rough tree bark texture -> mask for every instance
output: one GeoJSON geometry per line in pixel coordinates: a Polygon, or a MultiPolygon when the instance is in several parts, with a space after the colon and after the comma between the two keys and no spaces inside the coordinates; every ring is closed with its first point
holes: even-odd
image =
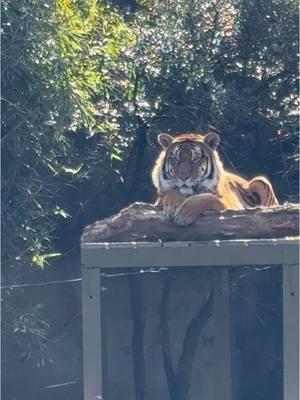
{"type": "MultiPolygon", "coordinates": [[[[191,241],[231,239],[258,239],[292,237],[299,235],[299,212],[300,206],[296,204],[287,204],[282,206],[266,209],[257,209],[238,211],[214,212],[208,212],[198,217],[192,225],[184,227],[180,227],[165,217],[162,211],[153,205],[142,203],[135,203],[127,208],[122,210],[116,215],[88,226],[84,230],[82,237],[82,243],[148,241],[191,241]]],[[[213,312],[213,290],[205,304],[200,307],[197,313],[189,322],[185,332],[181,353],[176,364],[171,351],[171,332],[169,326],[169,313],[168,309],[172,280],[170,276],[166,278],[162,289],[160,307],[160,324],[162,355],[170,397],[174,400],[186,400],[188,396],[192,369],[200,334],[213,312]]],[[[141,276],[129,276],[129,284],[132,314],[132,349],[134,372],[134,378],[136,399],[143,400],[147,391],[147,385],[145,359],[145,339],[146,319],[141,276]]]]}
{"type": "Polygon", "coordinates": [[[135,203],[130,206],[122,210],[116,215],[98,222],[86,227],[83,232],[82,239],[82,243],[113,242],[148,241],[190,241],[236,239],[251,239],[281,238],[289,236],[299,236],[299,204],[286,204],[281,206],[264,209],[259,208],[240,211],[208,212],[198,217],[196,221],[192,225],[184,227],[177,226],[174,222],[167,220],[162,211],[150,204],[142,203],[135,203]]]}

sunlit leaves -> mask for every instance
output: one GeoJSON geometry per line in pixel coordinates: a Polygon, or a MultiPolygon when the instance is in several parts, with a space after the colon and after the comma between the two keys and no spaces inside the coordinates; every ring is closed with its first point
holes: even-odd
{"type": "Polygon", "coordinates": [[[48,262],[47,260],[51,258],[60,256],[62,254],[60,253],[50,253],[48,254],[34,254],[32,258],[32,262],[37,266],[43,269],[44,267],[48,262]]]}
{"type": "Polygon", "coordinates": [[[71,214],[69,214],[63,209],[57,206],[56,207],[53,212],[54,215],[59,215],[63,217],[64,219],[72,217],[69,215],[71,214]]]}
{"type": "MultiPolygon", "coordinates": [[[[36,0],[5,0],[3,6],[3,77],[2,93],[4,100],[3,105],[2,134],[5,138],[4,178],[3,183],[3,228],[5,232],[6,265],[13,266],[34,264],[41,266],[47,260],[43,254],[50,254],[52,233],[56,225],[55,219],[71,217],[63,208],[53,208],[53,201],[57,200],[64,185],[69,185],[76,180],[85,179],[93,173],[93,163],[97,163],[97,148],[90,155],[91,163],[83,163],[78,151],[65,136],[66,130],[79,131],[85,136],[102,135],[107,151],[114,147],[114,142],[123,142],[118,134],[120,113],[119,105],[126,96],[126,88],[130,86],[130,78],[126,75],[127,63],[125,55],[135,44],[136,36],[117,11],[102,2],[91,0],[82,2],[78,0],[60,0],[40,2],[36,0]],[[21,226],[31,226],[30,232],[21,226]]],[[[120,156],[113,150],[111,155],[120,156]]]]}
{"type": "MultiPolygon", "coordinates": [[[[92,0],[2,0],[2,219],[3,233],[2,256],[5,272],[18,268],[43,267],[58,255],[53,245],[58,224],[85,223],[86,211],[94,204],[98,217],[128,201],[128,186],[136,187],[134,169],[139,157],[139,139],[144,134],[151,144],[159,131],[179,132],[217,130],[222,138],[221,150],[231,155],[225,159],[250,176],[255,172],[267,174],[287,183],[284,198],[291,193],[290,177],[297,181],[298,126],[296,117],[299,107],[297,85],[298,5],[295,0],[140,0],[136,12],[123,15],[108,2],[92,0]],[[79,223],[75,218],[84,216],[79,223]]],[[[151,188],[146,167],[141,171],[149,193],[151,188]]],[[[145,140],[141,147],[154,152],[145,140]]],[[[16,332],[23,332],[23,321],[16,332]]]]}
{"type": "Polygon", "coordinates": [[[63,171],[68,174],[75,175],[77,175],[79,173],[83,166],[83,164],[81,164],[76,168],[72,168],[63,166],[63,171]]]}

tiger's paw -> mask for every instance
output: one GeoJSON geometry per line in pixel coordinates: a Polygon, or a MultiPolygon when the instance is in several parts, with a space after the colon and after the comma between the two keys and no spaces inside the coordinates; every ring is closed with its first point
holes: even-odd
{"type": "Polygon", "coordinates": [[[164,213],[167,217],[168,218],[173,218],[178,208],[185,200],[185,196],[179,192],[174,190],[172,190],[167,192],[164,196],[163,203],[163,209],[164,213]]]}
{"type": "Polygon", "coordinates": [[[176,210],[175,215],[174,221],[177,225],[184,226],[192,224],[196,219],[199,215],[199,211],[197,207],[192,207],[190,203],[189,202],[185,202],[176,210]]]}

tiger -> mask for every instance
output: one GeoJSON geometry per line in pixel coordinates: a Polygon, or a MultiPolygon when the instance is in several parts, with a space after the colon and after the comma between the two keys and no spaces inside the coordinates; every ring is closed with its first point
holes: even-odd
{"type": "Polygon", "coordinates": [[[165,133],[158,134],[158,141],[162,149],[155,163],[152,173],[152,180],[157,192],[157,200],[155,205],[162,209],[165,215],[179,225],[185,226],[193,223],[199,215],[206,211],[213,210],[221,211],[230,210],[241,210],[250,208],[275,206],[279,204],[270,182],[264,176],[258,176],[249,181],[236,174],[226,171],[217,151],[220,141],[220,137],[216,132],[204,134],[185,133],[174,137],[165,133]]]}

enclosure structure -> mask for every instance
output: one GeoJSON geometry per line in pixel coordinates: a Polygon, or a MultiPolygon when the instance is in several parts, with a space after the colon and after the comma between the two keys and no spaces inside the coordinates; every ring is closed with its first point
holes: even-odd
{"type": "MultiPolygon", "coordinates": [[[[102,299],[109,288],[103,283],[111,271],[118,271],[114,276],[130,275],[130,271],[144,276],[146,272],[171,272],[175,278],[178,271],[192,271],[193,275],[191,281],[195,282],[195,271],[211,271],[213,319],[211,352],[194,379],[196,386],[202,372],[206,374],[211,367],[210,378],[212,384],[206,391],[206,397],[197,396],[197,389],[191,390],[187,399],[205,398],[209,400],[240,400],[243,389],[236,390],[236,380],[240,381],[240,388],[247,373],[247,361],[240,362],[240,370],[246,368],[242,377],[236,379],[237,359],[244,350],[236,348],[238,341],[241,348],[247,343],[249,353],[257,353],[256,366],[259,367],[259,356],[274,336],[278,335],[277,349],[266,361],[271,371],[271,381],[267,383],[267,390],[272,390],[272,379],[277,381],[282,379],[282,390],[276,398],[286,400],[299,400],[299,242],[298,237],[273,240],[234,240],[202,242],[149,242],[127,243],[82,243],[82,250],[84,375],[84,400],[106,399],[113,400],[119,397],[111,394],[108,381],[112,380],[111,386],[118,386],[118,378],[110,375],[120,375],[120,371],[114,369],[120,360],[110,360],[116,356],[116,343],[113,338],[117,328],[121,342],[126,330],[128,336],[136,334],[131,326],[130,314],[123,316],[129,320],[128,324],[118,325],[118,321],[107,331],[106,324],[123,304],[122,298],[117,299],[117,305],[108,312],[103,305],[102,299]],[[247,266],[246,275],[266,276],[257,286],[256,294],[266,303],[261,306],[269,309],[281,321],[275,330],[268,330],[269,319],[264,320],[248,300],[250,313],[259,320],[253,329],[247,330],[247,339],[241,329],[249,318],[243,309],[238,309],[241,305],[240,300],[232,300],[234,290],[239,280],[235,280],[235,271],[247,266]],[[271,271],[279,275],[277,289],[271,293],[269,276],[263,275],[271,271]],[[258,343],[258,351],[253,350],[252,341],[258,343]],[[275,306],[270,307],[271,296],[275,302],[275,306]],[[259,338],[262,331],[263,339],[259,338]]],[[[139,397],[145,399],[180,399],[178,394],[159,395],[155,383],[139,397]]],[[[156,357],[156,361],[146,364],[146,377],[150,376],[162,361],[156,357]]],[[[134,340],[130,340],[126,350],[126,360],[130,360],[134,340]]],[[[125,358],[122,358],[121,375],[126,373],[132,366],[132,361],[128,361],[128,366],[123,367],[125,358]]],[[[158,282],[152,283],[149,299],[153,300],[158,282]]],[[[202,350],[200,355],[194,352],[195,360],[188,365],[193,366],[206,351],[202,350]]],[[[257,399],[265,398],[257,384],[257,399]]],[[[255,368],[251,368],[251,380],[255,383],[255,368]]],[[[123,394],[124,399],[134,398],[134,395],[123,394]]],[[[152,347],[147,354],[155,353],[157,347],[152,347]]],[[[168,355],[166,350],[162,357],[165,362],[168,355]]],[[[168,377],[167,370],[158,374],[163,375],[168,377]]],[[[167,343],[164,350],[169,349],[171,343],[167,343]]],[[[111,292],[112,296],[118,296],[117,291],[111,292]]],[[[189,327],[195,326],[195,317],[189,327]]],[[[147,314],[152,314],[150,305],[147,314]]],[[[133,373],[134,379],[138,379],[137,375],[133,373]]],[[[135,398],[139,398],[135,389],[135,398]]],[[[238,295],[243,299],[243,292],[238,295]]],[[[142,339],[142,346],[147,346],[142,339]]],[[[244,272],[238,276],[246,276],[244,272]]]]}

